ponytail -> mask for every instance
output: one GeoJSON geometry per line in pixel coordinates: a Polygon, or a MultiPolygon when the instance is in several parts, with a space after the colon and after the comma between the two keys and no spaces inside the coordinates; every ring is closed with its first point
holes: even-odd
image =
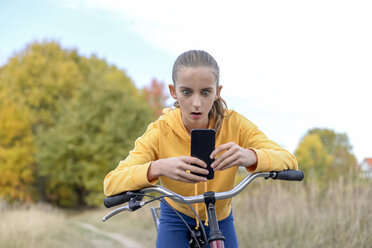
{"type": "Polygon", "coordinates": [[[221,128],[223,121],[224,118],[229,116],[230,115],[225,116],[225,112],[227,109],[227,105],[225,101],[220,97],[215,101],[214,102],[212,108],[209,114],[209,118],[210,120],[213,119],[213,126],[212,128],[216,130],[216,133],[218,133],[221,128]]]}

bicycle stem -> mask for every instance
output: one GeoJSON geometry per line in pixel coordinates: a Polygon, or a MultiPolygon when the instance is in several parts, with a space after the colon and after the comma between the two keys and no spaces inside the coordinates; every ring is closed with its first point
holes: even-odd
{"type": "Polygon", "coordinates": [[[203,194],[204,196],[204,201],[207,208],[209,226],[210,228],[210,233],[208,241],[212,248],[213,247],[221,242],[218,241],[222,241],[222,245],[225,238],[219,228],[216,211],[215,204],[216,199],[215,197],[215,193],[213,192],[207,192],[203,194]]]}

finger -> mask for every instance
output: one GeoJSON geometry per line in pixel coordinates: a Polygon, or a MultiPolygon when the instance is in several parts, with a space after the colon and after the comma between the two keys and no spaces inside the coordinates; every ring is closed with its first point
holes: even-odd
{"type": "Polygon", "coordinates": [[[195,181],[191,179],[194,177],[189,177],[190,173],[186,171],[183,167],[184,166],[180,166],[174,171],[173,171],[172,175],[169,176],[174,180],[184,182],[190,183],[194,183],[195,181]]]}
{"type": "Polygon", "coordinates": [[[186,167],[185,165],[185,170],[187,170],[193,173],[201,174],[205,174],[205,175],[209,174],[209,171],[206,169],[201,168],[193,165],[187,165],[186,167]]]}
{"type": "Polygon", "coordinates": [[[184,172],[186,173],[181,176],[183,176],[183,180],[191,183],[195,183],[205,181],[208,179],[205,177],[200,176],[196,175],[186,172],[184,172]]]}
{"type": "Polygon", "coordinates": [[[187,164],[195,164],[200,166],[204,168],[208,167],[207,166],[207,165],[204,161],[200,159],[195,157],[190,156],[188,157],[184,157],[183,162],[185,162],[187,164]]]}
{"type": "Polygon", "coordinates": [[[215,168],[217,166],[223,161],[227,158],[234,155],[235,151],[236,150],[231,149],[229,150],[228,150],[224,153],[217,157],[213,163],[211,165],[212,168],[215,168]]]}
{"type": "Polygon", "coordinates": [[[234,154],[231,154],[231,156],[229,156],[222,158],[216,162],[217,163],[212,166],[213,170],[220,170],[226,166],[229,162],[236,160],[236,158],[234,154]]]}
{"type": "Polygon", "coordinates": [[[219,146],[211,153],[210,158],[212,159],[216,157],[219,153],[225,150],[227,150],[231,147],[231,143],[225,143],[227,144],[223,144],[219,146]]]}
{"type": "Polygon", "coordinates": [[[214,171],[219,170],[223,170],[234,166],[238,163],[239,157],[235,155],[230,157],[229,157],[223,161],[217,166],[214,168],[213,169],[214,171]]]}

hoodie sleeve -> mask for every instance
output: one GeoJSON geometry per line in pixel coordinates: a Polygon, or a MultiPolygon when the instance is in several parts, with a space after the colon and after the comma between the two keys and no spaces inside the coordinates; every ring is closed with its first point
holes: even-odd
{"type": "Polygon", "coordinates": [[[145,187],[151,186],[157,182],[158,180],[148,181],[147,176],[148,169],[152,161],[155,161],[158,157],[158,152],[159,132],[156,123],[151,123],[148,127],[144,135],[136,140],[134,149],[130,151],[128,157],[124,160],[120,162],[116,169],[107,174],[104,180],[104,195],[109,196],[114,195],[125,191],[141,189],[145,187]]]}
{"type": "Polygon", "coordinates": [[[246,119],[241,127],[240,138],[242,142],[242,147],[253,150],[256,153],[258,161],[256,165],[245,168],[252,173],[259,172],[276,171],[280,171],[290,169],[298,170],[297,159],[289,152],[274,142],[267,138],[263,132],[259,130],[257,126],[246,119]]]}

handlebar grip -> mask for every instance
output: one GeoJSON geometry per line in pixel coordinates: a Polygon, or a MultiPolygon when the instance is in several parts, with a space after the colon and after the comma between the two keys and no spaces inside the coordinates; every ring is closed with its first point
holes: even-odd
{"type": "Polygon", "coordinates": [[[286,170],[278,172],[277,172],[276,176],[272,177],[272,179],[284,180],[293,181],[301,181],[304,179],[304,175],[303,171],[297,170],[286,170]]]}
{"type": "Polygon", "coordinates": [[[104,204],[106,208],[108,208],[122,204],[128,202],[131,198],[135,196],[135,193],[131,191],[127,191],[116,195],[110,196],[104,199],[104,204]]]}

